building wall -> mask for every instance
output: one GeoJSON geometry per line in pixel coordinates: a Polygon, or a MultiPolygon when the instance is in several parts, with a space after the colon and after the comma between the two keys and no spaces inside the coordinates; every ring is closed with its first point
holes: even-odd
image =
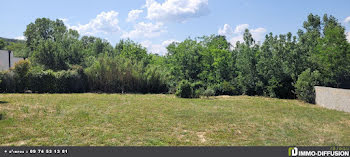
{"type": "Polygon", "coordinates": [[[343,89],[333,88],[327,87],[315,86],[316,98],[316,104],[317,104],[326,108],[333,109],[341,111],[350,112],[350,90],[348,89],[343,89]]]}
{"type": "MultiPolygon", "coordinates": [[[[9,56],[8,50],[0,50],[0,71],[7,70],[9,69],[9,58],[8,54],[9,56]]],[[[18,58],[13,56],[13,52],[11,52],[11,57],[10,55],[11,63],[11,67],[13,67],[15,63],[21,60],[23,60],[22,58],[18,58]]]]}

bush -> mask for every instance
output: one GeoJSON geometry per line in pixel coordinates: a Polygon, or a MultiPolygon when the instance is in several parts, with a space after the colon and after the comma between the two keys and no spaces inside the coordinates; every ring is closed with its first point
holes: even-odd
{"type": "Polygon", "coordinates": [[[190,83],[186,80],[182,80],[179,84],[177,88],[177,90],[175,94],[177,97],[186,98],[192,98],[193,96],[193,90],[190,83]]]}
{"type": "Polygon", "coordinates": [[[220,84],[214,84],[214,85],[207,87],[213,90],[214,91],[214,95],[221,95],[223,93],[222,90],[223,92],[222,87],[220,84]]]}
{"type": "Polygon", "coordinates": [[[142,75],[144,75],[142,80],[141,78],[141,82],[144,82],[139,86],[143,86],[142,92],[145,93],[164,93],[168,91],[168,89],[165,79],[166,81],[165,77],[160,70],[160,67],[152,66],[148,66],[145,73],[142,75]]]}
{"type": "Polygon", "coordinates": [[[307,69],[299,75],[298,79],[295,85],[295,94],[297,95],[298,99],[311,103],[315,103],[315,93],[314,86],[319,84],[320,78],[320,74],[317,70],[312,72],[311,71],[310,69],[307,69]]]}
{"type": "Polygon", "coordinates": [[[56,79],[55,72],[54,72],[51,70],[44,71],[38,68],[34,68],[36,69],[32,69],[29,74],[29,89],[34,92],[43,93],[53,93],[57,92],[57,89],[55,85],[56,79]]]}
{"type": "Polygon", "coordinates": [[[220,94],[229,95],[235,95],[239,93],[237,92],[235,86],[229,82],[225,81],[221,83],[221,87],[222,91],[221,91],[222,93],[220,94]]]}
{"type": "Polygon", "coordinates": [[[215,91],[213,89],[210,88],[206,89],[203,93],[203,95],[207,97],[208,98],[210,96],[214,96],[215,95],[215,91]]]}
{"type": "Polygon", "coordinates": [[[202,96],[204,92],[204,88],[200,88],[192,91],[194,91],[194,92],[192,97],[195,98],[200,98],[201,94],[202,96]]]}
{"type": "Polygon", "coordinates": [[[193,93],[192,94],[192,98],[201,98],[199,97],[203,94],[204,90],[204,85],[202,81],[198,81],[191,84],[191,85],[193,93]]]}
{"type": "Polygon", "coordinates": [[[22,60],[18,62],[17,62],[12,70],[14,73],[14,75],[16,83],[16,92],[24,92],[28,86],[28,75],[31,65],[29,61],[27,60],[22,60]]]}
{"type": "Polygon", "coordinates": [[[197,90],[204,87],[204,85],[202,81],[198,81],[191,84],[191,85],[193,89],[193,90],[197,90]]]}
{"type": "Polygon", "coordinates": [[[87,89],[87,79],[81,66],[76,66],[71,68],[71,70],[63,71],[65,70],[61,71],[55,73],[56,80],[55,85],[56,83],[56,92],[63,93],[78,93],[85,92],[87,89]]]}
{"type": "Polygon", "coordinates": [[[16,80],[14,75],[15,75],[13,71],[3,71],[5,72],[0,72],[0,80],[2,80],[0,84],[0,90],[1,92],[12,93],[16,92],[16,80]]]}

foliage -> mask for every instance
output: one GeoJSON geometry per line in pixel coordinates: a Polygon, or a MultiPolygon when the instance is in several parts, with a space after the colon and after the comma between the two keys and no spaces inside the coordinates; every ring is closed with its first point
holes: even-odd
{"type": "Polygon", "coordinates": [[[9,43],[11,44],[7,46],[7,49],[12,51],[13,52],[15,57],[18,57],[26,59],[27,58],[31,55],[30,49],[26,47],[25,43],[19,42],[15,43],[14,41],[13,43],[9,43]]]}
{"type": "Polygon", "coordinates": [[[310,14],[295,36],[291,33],[276,35],[269,33],[261,45],[257,43],[247,28],[243,35],[243,40],[236,43],[230,43],[225,36],[213,35],[187,39],[183,41],[170,43],[167,47],[167,54],[163,56],[147,53],[147,49],[140,44],[128,39],[119,41],[114,47],[106,40],[91,36],[80,37],[78,32],[67,28],[61,20],[52,20],[45,18],[38,18],[34,23],[30,23],[24,33],[26,42],[11,43],[7,47],[14,52],[16,56],[30,59],[30,69],[27,75],[27,81],[21,80],[22,72],[9,71],[1,73],[1,91],[8,92],[22,92],[27,89],[33,89],[37,92],[97,92],[120,93],[176,93],[178,97],[197,98],[206,93],[208,89],[216,95],[260,95],[281,98],[299,98],[311,102],[311,98],[305,98],[305,93],[313,93],[313,80],[307,80],[306,75],[323,78],[316,83],[323,86],[350,88],[350,44],[346,41],[345,28],[332,16],[324,15],[322,19],[319,15],[310,14]],[[306,69],[310,69],[310,74],[307,73],[306,69]],[[44,84],[38,84],[41,80],[44,84]]]}
{"type": "Polygon", "coordinates": [[[207,88],[203,93],[203,96],[206,96],[207,98],[211,96],[214,96],[215,95],[215,91],[212,89],[211,88],[207,88]]]}
{"type": "Polygon", "coordinates": [[[324,79],[324,84],[330,86],[337,87],[341,87],[345,83],[350,81],[350,46],[346,39],[345,32],[345,28],[338,23],[338,22],[333,16],[329,16],[325,15],[323,19],[324,26],[323,29],[323,37],[318,40],[318,44],[315,48],[315,50],[311,57],[313,62],[317,65],[317,69],[321,72],[324,79]]]}
{"type": "Polygon", "coordinates": [[[14,74],[14,72],[12,71],[2,71],[4,72],[0,72],[0,81],[1,79],[0,86],[0,90],[1,92],[12,93],[17,92],[16,89],[17,85],[16,84],[16,80],[14,74]]]}
{"type": "Polygon", "coordinates": [[[28,87],[28,77],[29,71],[31,67],[31,66],[30,62],[26,60],[22,60],[22,61],[17,62],[12,70],[14,72],[14,76],[16,81],[16,91],[20,92],[24,92],[26,87],[28,87]]]}
{"type": "Polygon", "coordinates": [[[7,44],[6,44],[5,40],[1,39],[0,40],[0,50],[4,49],[7,44]]]}
{"type": "Polygon", "coordinates": [[[133,63],[130,59],[115,57],[108,57],[104,56],[99,58],[94,64],[85,70],[88,79],[90,90],[95,91],[109,92],[111,93],[116,92],[123,93],[127,92],[138,93],[161,93],[167,91],[166,81],[164,79],[165,76],[162,75],[159,67],[148,65],[150,66],[144,67],[144,62],[139,62],[133,63]]]}
{"type": "Polygon", "coordinates": [[[246,29],[244,35],[243,34],[244,41],[243,43],[239,43],[239,41],[236,45],[236,51],[237,55],[236,64],[238,75],[236,79],[237,83],[238,82],[243,94],[252,95],[261,94],[261,89],[258,89],[257,82],[258,84],[259,79],[256,66],[258,60],[257,56],[259,51],[259,46],[255,44],[255,42],[250,33],[248,29],[246,29]]]}
{"type": "Polygon", "coordinates": [[[185,80],[182,80],[179,84],[177,88],[177,90],[175,94],[177,97],[186,98],[193,98],[193,89],[189,81],[185,80]]]}
{"type": "Polygon", "coordinates": [[[315,93],[314,86],[319,84],[321,78],[319,77],[321,76],[319,72],[317,70],[312,72],[311,71],[310,69],[307,69],[299,75],[298,79],[295,85],[295,92],[297,96],[299,99],[310,103],[314,103],[315,101],[315,93]]]}

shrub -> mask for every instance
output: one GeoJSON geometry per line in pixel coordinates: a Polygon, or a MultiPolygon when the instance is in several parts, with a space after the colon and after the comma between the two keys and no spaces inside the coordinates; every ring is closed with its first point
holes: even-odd
{"type": "Polygon", "coordinates": [[[191,84],[191,85],[193,93],[192,94],[192,98],[198,98],[203,94],[204,90],[204,85],[202,81],[198,81],[191,84]]]}
{"type": "Polygon", "coordinates": [[[191,85],[193,89],[193,90],[197,90],[204,87],[204,85],[202,81],[198,81],[191,84],[191,85]]]}
{"type": "Polygon", "coordinates": [[[222,87],[220,84],[215,84],[209,87],[209,88],[213,90],[214,91],[214,95],[221,95],[223,93],[222,90],[223,92],[222,87]]]}
{"type": "Polygon", "coordinates": [[[177,88],[177,90],[175,95],[178,97],[185,98],[192,98],[193,96],[193,90],[190,83],[186,80],[182,80],[179,84],[177,88]]]}
{"type": "Polygon", "coordinates": [[[27,60],[20,60],[22,61],[17,62],[12,70],[14,73],[14,75],[16,83],[16,92],[24,92],[28,85],[28,74],[31,66],[29,61],[27,60]]]}
{"type": "Polygon", "coordinates": [[[215,95],[215,91],[213,89],[210,88],[206,89],[203,93],[203,95],[207,97],[208,98],[210,96],[214,96],[215,95]]]}
{"type": "Polygon", "coordinates": [[[62,71],[56,72],[55,75],[56,79],[55,83],[56,91],[54,92],[65,93],[76,93],[85,92],[87,88],[87,80],[82,68],[80,67],[73,67],[73,69],[72,70],[62,71]]]}
{"type": "Polygon", "coordinates": [[[311,71],[310,69],[307,69],[299,75],[298,79],[295,85],[295,94],[297,95],[298,99],[311,103],[315,103],[315,93],[314,86],[318,84],[319,84],[320,78],[320,74],[317,70],[312,72],[311,71]]]}
{"type": "Polygon", "coordinates": [[[160,67],[152,66],[148,66],[145,73],[144,72],[143,80],[141,77],[141,82],[143,83],[139,86],[141,86],[145,89],[142,89],[142,92],[153,93],[163,93],[169,90],[168,89],[165,79],[166,81],[165,77],[160,70],[160,67]]]}
{"type": "Polygon", "coordinates": [[[192,91],[194,91],[194,92],[192,97],[195,98],[200,98],[201,94],[202,96],[204,92],[204,88],[200,88],[192,91]]]}
{"type": "Polygon", "coordinates": [[[221,91],[222,89],[221,93],[222,92],[221,94],[228,95],[234,95],[239,93],[237,92],[235,87],[234,86],[234,85],[229,82],[225,81],[224,80],[221,84],[221,91]]]}
{"type": "Polygon", "coordinates": [[[0,91],[2,92],[11,93],[16,92],[16,80],[14,74],[14,72],[12,71],[3,71],[5,72],[0,72],[0,80],[2,80],[0,84],[0,91]]]}
{"type": "Polygon", "coordinates": [[[111,58],[101,57],[100,57],[89,67],[85,69],[84,68],[84,72],[87,76],[89,87],[91,91],[98,92],[122,92],[129,87],[131,83],[130,82],[134,80],[132,79],[131,78],[131,71],[121,71],[122,67],[124,66],[121,62],[121,60],[111,58]],[[121,82],[124,81],[130,81],[126,83],[121,82]]]}
{"type": "Polygon", "coordinates": [[[42,69],[38,68],[33,68],[35,69],[31,69],[29,73],[29,89],[33,91],[33,92],[44,93],[53,93],[57,91],[55,84],[56,79],[55,74],[52,70],[43,71],[42,69]]]}

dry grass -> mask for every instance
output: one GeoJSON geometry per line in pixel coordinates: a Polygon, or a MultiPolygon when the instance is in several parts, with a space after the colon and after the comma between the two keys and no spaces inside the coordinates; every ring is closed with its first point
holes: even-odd
{"type": "Polygon", "coordinates": [[[50,145],[72,145],[76,146],[89,145],[99,146],[108,145],[168,145],[172,146],[183,145],[350,145],[350,114],[333,110],[325,109],[315,105],[308,104],[295,100],[285,100],[260,97],[236,96],[227,96],[213,97],[209,99],[183,99],[177,98],[173,95],[109,94],[0,94],[0,114],[3,114],[3,118],[0,122],[0,145],[50,145]]]}

